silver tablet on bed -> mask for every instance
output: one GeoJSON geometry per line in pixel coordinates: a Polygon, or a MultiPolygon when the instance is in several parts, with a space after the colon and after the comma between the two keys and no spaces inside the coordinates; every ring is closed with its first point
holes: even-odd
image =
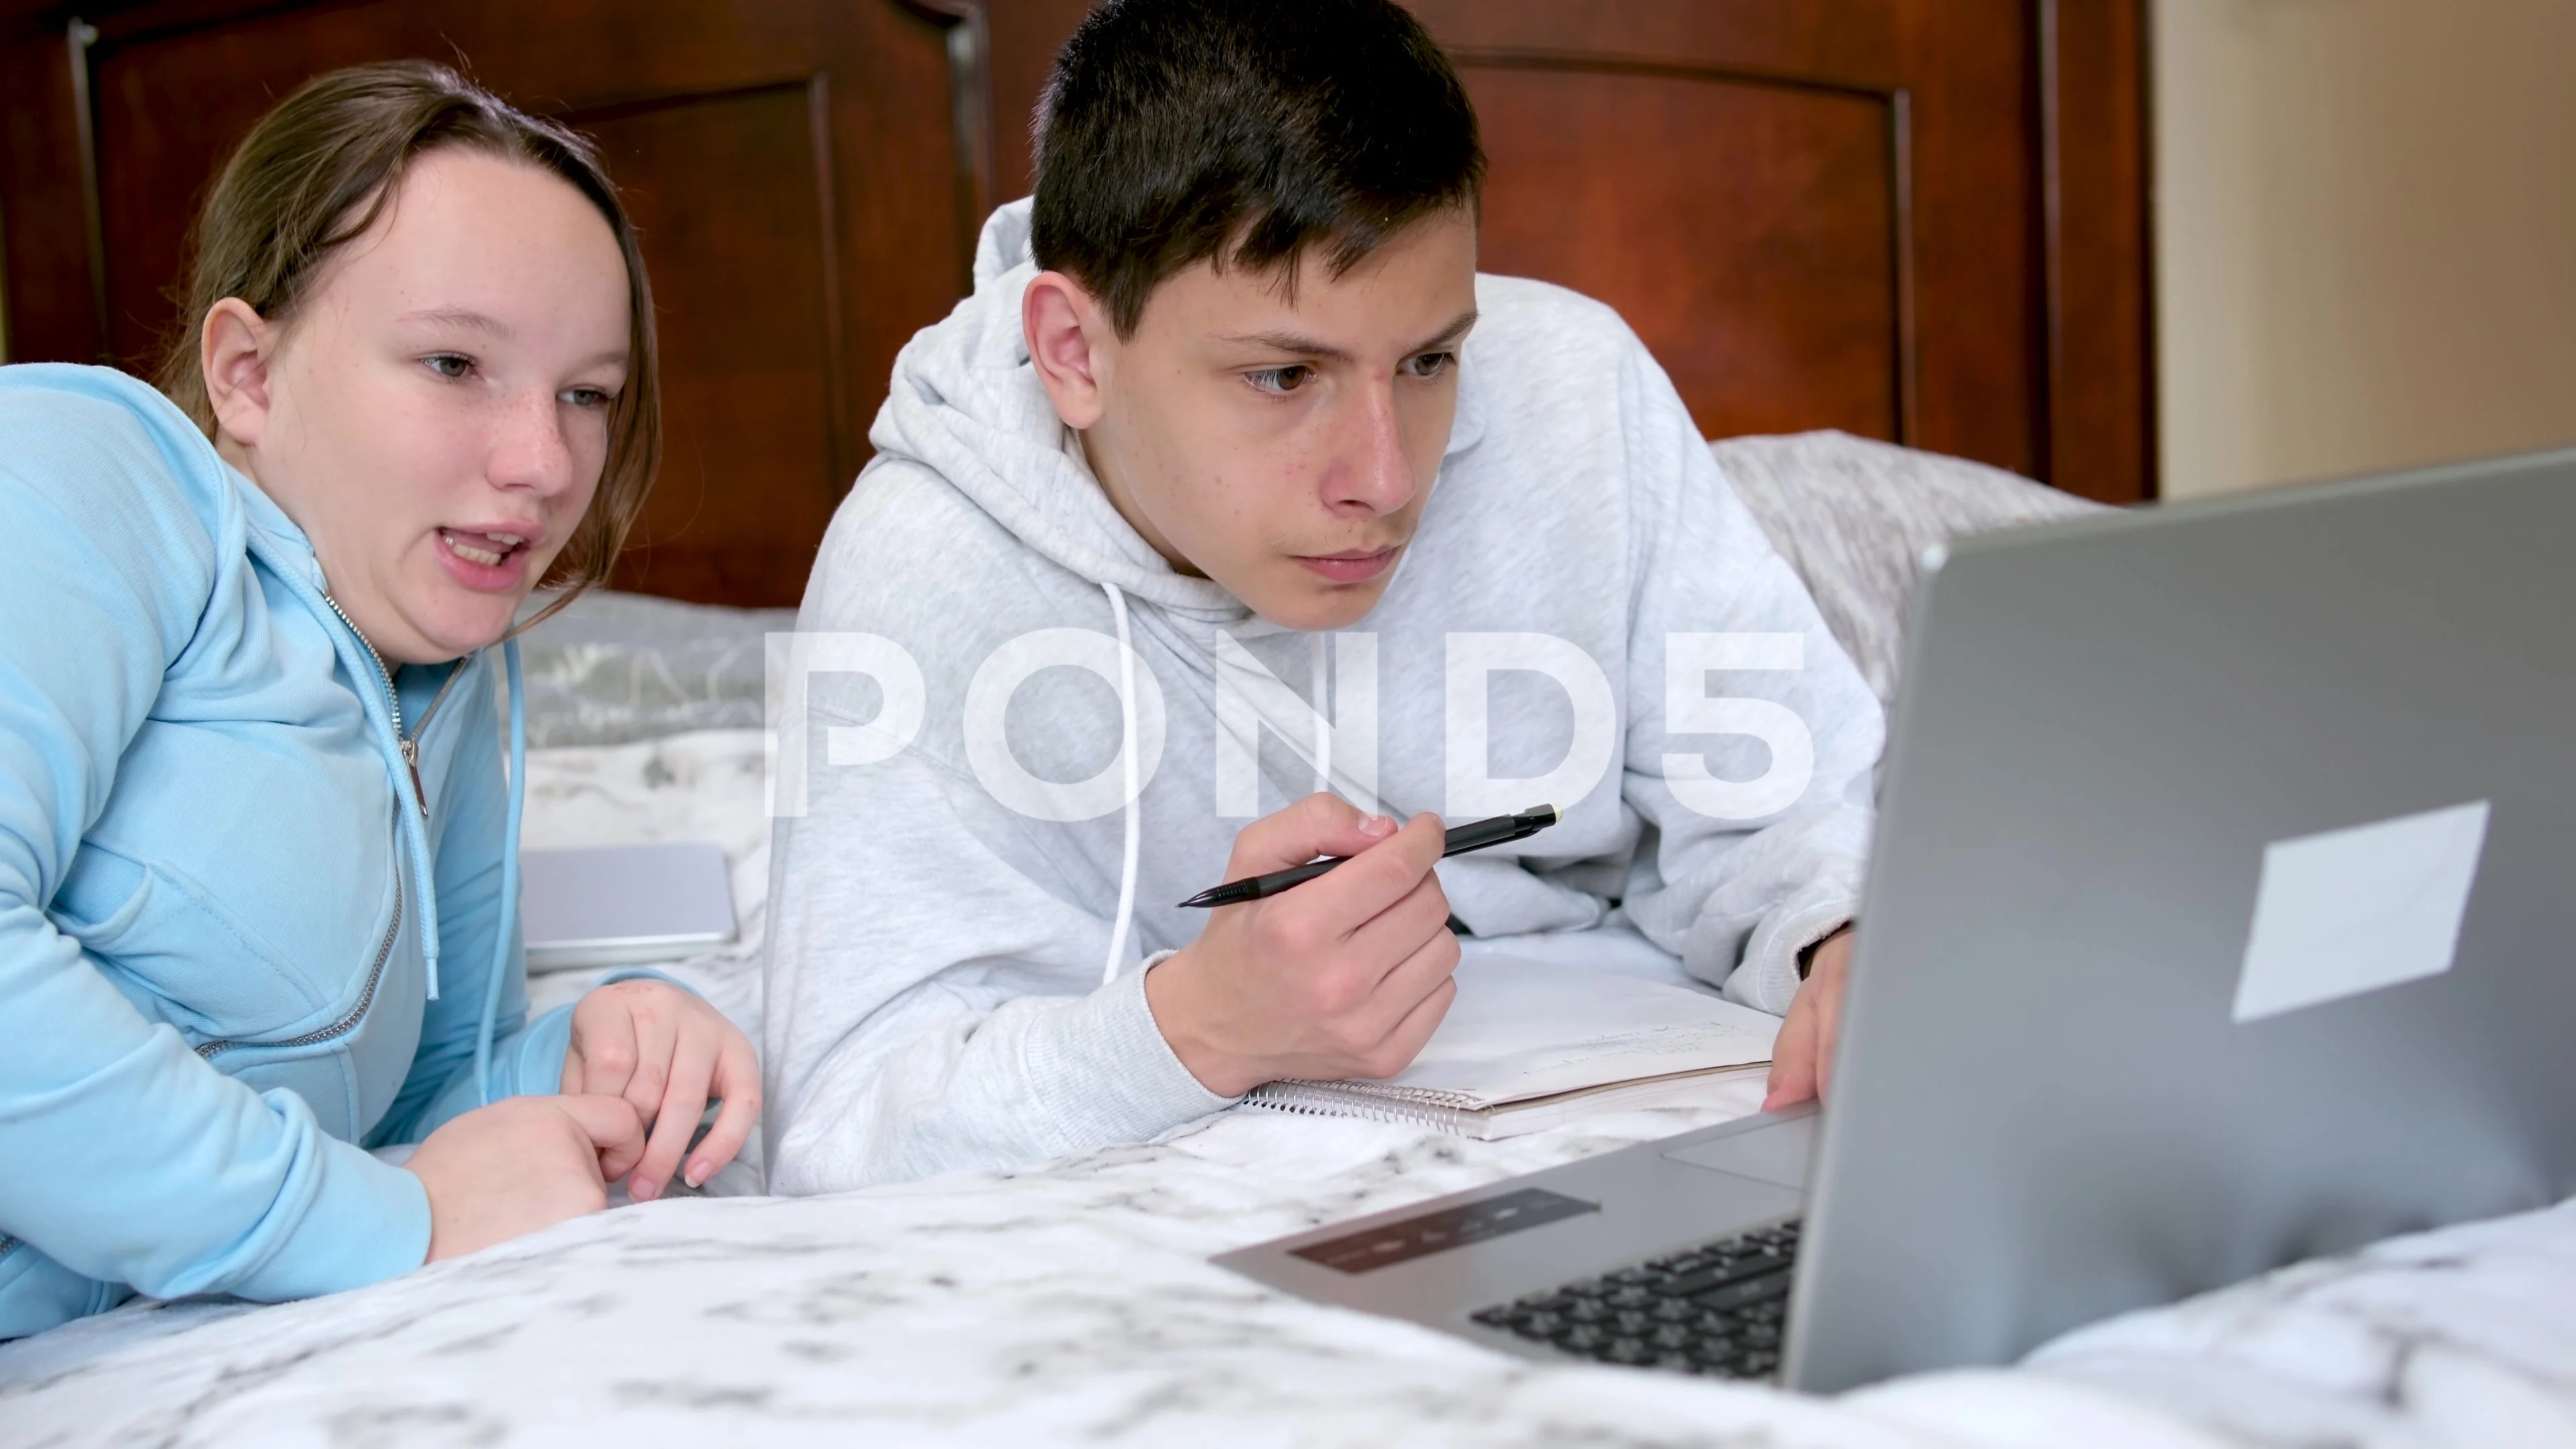
{"type": "Polygon", "coordinates": [[[1830,1105],[1724,1125],[1225,1255],[1221,1265],[1320,1300],[1403,1317],[1510,1349],[1841,1389],[1904,1372],[2010,1361],[2062,1330],[2407,1230],[2541,1206],[2576,1192],[2576,940],[2576,453],[2566,452],[2079,521],[1958,544],[1920,592],[1830,1105]]]}
{"type": "Polygon", "coordinates": [[[723,849],[710,842],[685,841],[598,847],[522,850],[520,860],[520,918],[530,972],[675,960],[732,943],[738,936],[728,869],[723,849]]]}

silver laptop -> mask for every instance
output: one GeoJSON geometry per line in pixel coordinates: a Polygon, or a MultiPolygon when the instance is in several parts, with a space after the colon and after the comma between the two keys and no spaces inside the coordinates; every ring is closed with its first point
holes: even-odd
{"type": "Polygon", "coordinates": [[[1643,1364],[1837,1390],[1904,1372],[2011,1361],[2062,1330],[2398,1232],[2549,1204],[2576,1190],[2576,571],[2576,451],[2104,517],[1956,545],[1920,591],[1830,1106],[1738,1121],[1229,1254],[1218,1263],[1301,1295],[1425,1323],[1519,1353],[1643,1364]]]}

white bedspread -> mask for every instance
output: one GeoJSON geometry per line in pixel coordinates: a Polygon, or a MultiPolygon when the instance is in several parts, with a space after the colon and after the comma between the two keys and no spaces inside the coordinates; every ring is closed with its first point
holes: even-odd
{"type": "MultiPolygon", "coordinates": [[[[1705,1102],[1485,1144],[1386,1125],[1233,1111],[1152,1145],[1005,1176],[961,1176],[814,1200],[686,1199],[619,1209],[356,1293],[270,1308],[209,1301],[139,1305],[0,1348],[0,1444],[23,1445],[682,1443],[1627,1444],[1805,1446],[2576,1445],[2576,1205],[2407,1239],[2070,1335],[2013,1370],[1921,1376],[1831,1401],[1640,1371],[1532,1365],[1424,1329],[1289,1299],[1206,1265],[1211,1253],[1751,1111],[1757,1087],[1715,1084],[1705,1102]]],[[[766,860],[756,733],[727,730],[632,746],[546,752],[531,761],[530,844],[695,835],[727,845],[754,937],[677,972],[738,1016],[757,1009],[753,950],[766,860]]],[[[579,979],[546,978],[540,997],[560,1000],[579,979]]]]}

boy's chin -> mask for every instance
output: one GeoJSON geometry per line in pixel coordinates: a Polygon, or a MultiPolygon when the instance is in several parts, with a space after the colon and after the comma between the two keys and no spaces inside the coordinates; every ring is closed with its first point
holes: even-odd
{"type": "MultiPolygon", "coordinates": [[[[1280,580],[1279,586],[1262,591],[1268,597],[1254,598],[1237,593],[1254,612],[1272,624],[1302,632],[1328,632],[1354,625],[1372,611],[1384,592],[1386,581],[1383,577],[1363,583],[1335,585],[1310,576],[1280,580]]],[[[1305,570],[1292,563],[1289,567],[1304,575],[1305,570]]]]}

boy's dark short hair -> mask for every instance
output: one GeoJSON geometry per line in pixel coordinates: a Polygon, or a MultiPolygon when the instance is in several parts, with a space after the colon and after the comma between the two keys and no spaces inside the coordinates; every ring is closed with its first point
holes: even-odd
{"type": "Polygon", "coordinates": [[[1203,259],[1220,266],[1293,269],[1310,246],[1338,276],[1417,220],[1478,201],[1484,164],[1474,111],[1447,60],[1416,19],[1390,0],[1103,0],[1061,49],[1039,111],[1032,247],[1039,266],[1073,276],[1102,301],[1120,337],[1132,335],[1153,289],[1203,259]]]}

